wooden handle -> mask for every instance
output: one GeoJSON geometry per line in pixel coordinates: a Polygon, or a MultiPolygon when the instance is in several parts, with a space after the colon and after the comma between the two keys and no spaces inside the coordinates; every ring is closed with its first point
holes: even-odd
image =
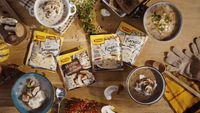
{"type": "Polygon", "coordinates": [[[165,72],[168,76],[174,80],[179,84],[189,91],[191,93],[197,97],[200,98],[200,93],[195,90],[188,85],[184,82],[180,80],[170,72],[169,71],[165,71],[165,72]]]}

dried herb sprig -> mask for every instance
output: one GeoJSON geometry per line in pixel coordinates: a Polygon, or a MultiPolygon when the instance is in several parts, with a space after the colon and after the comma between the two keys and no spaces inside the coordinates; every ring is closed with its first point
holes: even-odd
{"type": "Polygon", "coordinates": [[[95,31],[95,26],[92,22],[95,15],[93,9],[94,11],[94,6],[97,0],[72,0],[72,2],[74,2],[77,8],[77,12],[78,12],[80,20],[81,20],[82,23],[83,21],[83,26],[85,31],[89,33],[95,33],[96,29],[95,31]]]}

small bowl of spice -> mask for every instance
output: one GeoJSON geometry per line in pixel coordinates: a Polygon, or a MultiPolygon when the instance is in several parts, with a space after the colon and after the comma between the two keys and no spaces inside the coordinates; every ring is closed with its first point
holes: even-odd
{"type": "Polygon", "coordinates": [[[131,98],[136,102],[140,104],[148,105],[151,104],[155,103],[160,100],[164,93],[165,89],[165,81],[162,74],[156,69],[152,67],[144,66],[145,67],[141,67],[137,68],[130,72],[129,76],[128,77],[126,82],[127,84],[128,92],[131,98]]]}

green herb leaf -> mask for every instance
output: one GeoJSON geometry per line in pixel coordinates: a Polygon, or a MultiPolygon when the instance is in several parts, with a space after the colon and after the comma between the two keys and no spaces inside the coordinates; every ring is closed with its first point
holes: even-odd
{"type": "Polygon", "coordinates": [[[78,10],[80,20],[82,21],[84,25],[83,26],[85,31],[89,33],[93,33],[97,30],[95,30],[95,25],[92,24],[92,21],[94,17],[93,10],[95,3],[97,0],[77,0],[79,1],[75,0],[72,0],[72,2],[74,2],[77,8],[77,12],[78,10]]]}

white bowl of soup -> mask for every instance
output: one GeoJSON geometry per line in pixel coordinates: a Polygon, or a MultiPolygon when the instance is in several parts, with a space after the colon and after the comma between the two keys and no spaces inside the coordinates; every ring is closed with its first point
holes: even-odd
{"type": "Polygon", "coordinates": [[[182,17],[180,12],[176,7],[175,5],[169,2],[158,2],[149,7],[146,11],[144,15],[143,21],[144,27],[146,31],[149,36],[160,41],[168,41],[175,38],[179,33],[181,31],[182,23],[182,17]]]}
{"type": "Polygon", "coordinates": [[[68,1],[70,0],[36,0],[34,7],[34,15],[38,22],[43,25],[47,27],[54,28],[59,26],[65,23],[68,18],[76,13],[76,6],[73,4],[68,1]]]}

